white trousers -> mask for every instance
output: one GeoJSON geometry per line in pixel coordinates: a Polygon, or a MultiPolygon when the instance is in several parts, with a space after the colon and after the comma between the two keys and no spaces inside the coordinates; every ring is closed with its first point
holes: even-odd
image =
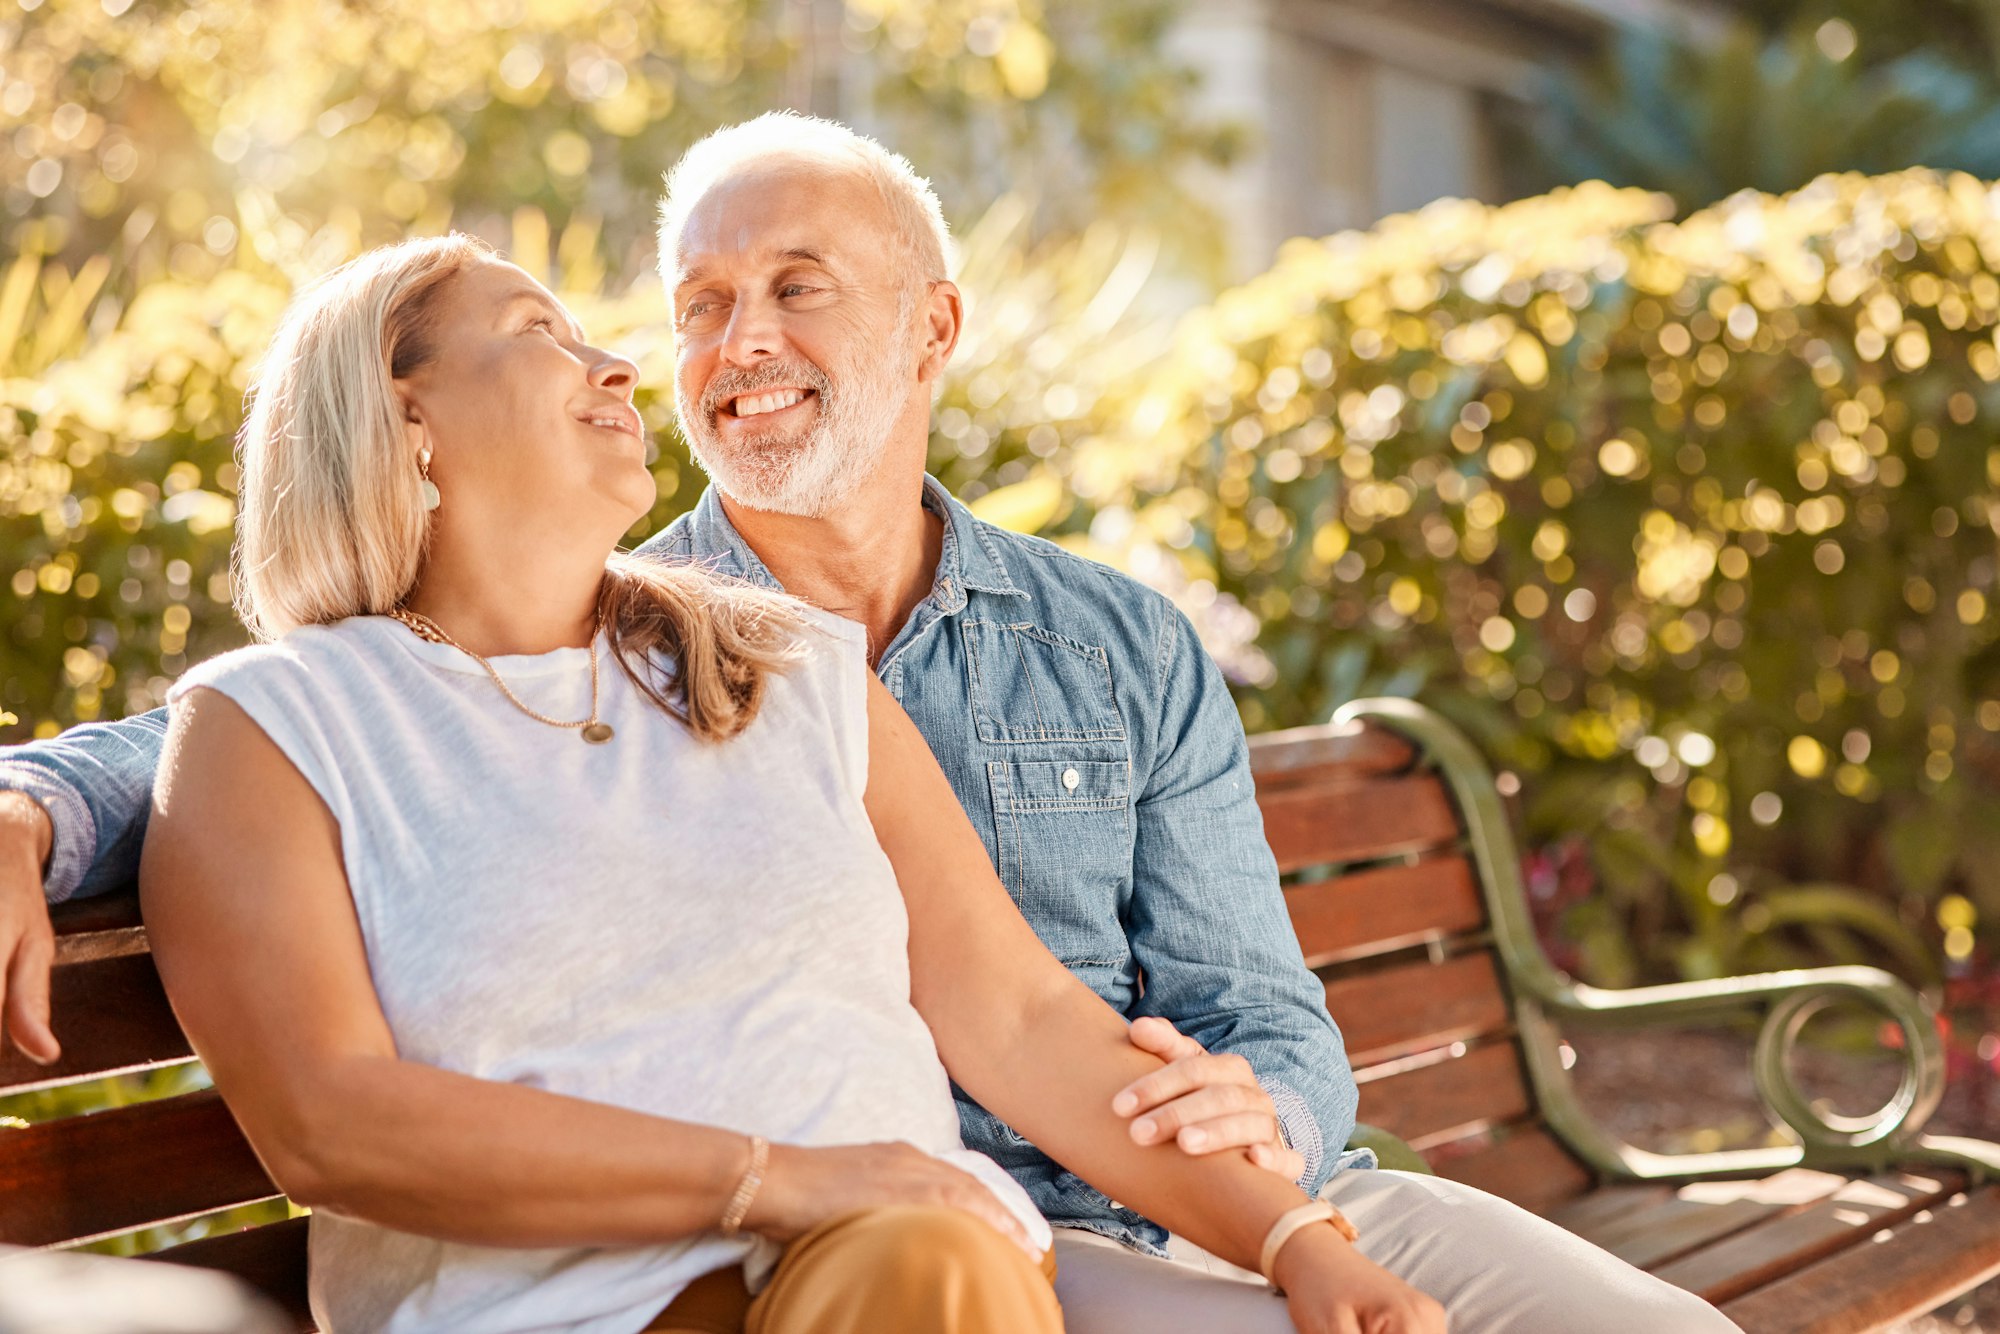
{"type": "MultiPolygon", "coordinates": [[[[1356,1225],[1360,1249],[1371,1261],[1443,1304],[1453,1334],[1605,1334],[1606,1330],[1651,1334],[1721,1334],[1738,1328],[1712,1306],[1499,1197],[1441,1178],[1381,1169],[1354,1169],[1337,1174],[1322,1194],[1356,1225]]],[[[1069,1334],[1294,1334],[1284,1299],[1270,1293],[1259,1276],[1215,1257],[1177,1236],[1168,1243],[1172,1261],[1147,1257],[1089,1231],[1058,1227],[1054,1248],[1059,1267],[1056,1288],[1069,1334]]]]}

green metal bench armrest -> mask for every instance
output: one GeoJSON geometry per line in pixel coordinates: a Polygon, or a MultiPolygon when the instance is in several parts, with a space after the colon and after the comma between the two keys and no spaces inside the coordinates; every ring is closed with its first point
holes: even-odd
{"type": "Polygon", "coordinates": [[[1435,1174],[1425,1159],[1404,1141],[1386,1130],[1359,1122],[1345,1145],[1349,1150],[1367,1148],[1375,1153],[1379,1167],[1428,1175],[1435,1174]]]}
{"type": "Polygon", "coordinates": [[[1534,934],[1512,831],[1485,760],[1464,734],[1436,713],[1408,699],[1357,700],[1335,712],[1335,723],[1371,719],[1407,737],[1443,777],[1461,814],[1498,953],[1511,991],[1527,1069],[1547,1122],[1578,1156],[1608,1175],[1645,1179],[1766,1173],[1795,1165],[1845,1167],[1927,1162],[1970,1170],[1975,1176],[2000,1175],[2000,1144],[1918,1134],[1943,1095],[1944,1059],[1932,1004],[1899,979],[1879,969],[1859,967],[1818,968],[1612,991],[1575,982],[1549,962],[1534,934]],[[1562,1061],[1558,1019],[1600,1029],[1710,1022],[1759,1011],[1763,1016],[1753,1061],[1754,1084],[1771,1113],[1800,1139],[1799,1145],[1697,1154],[1660,1154],[1633,1147],[1607,1132],[1581,1107],[1562,1061]],[[1848,1001],[1873,1006],[1902,1032],[1903,1073],[1896,1094],[1871,1117],[1844,1117],[1817,1108],[1797,1089],[1790,1054],[1806,1022],[1826,1007],[1848,1001]]]}

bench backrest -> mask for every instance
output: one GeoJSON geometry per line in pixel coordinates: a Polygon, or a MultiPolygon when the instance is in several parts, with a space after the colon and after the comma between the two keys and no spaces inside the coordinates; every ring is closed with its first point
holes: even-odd
{"type": "MultiPolygon", "coordinates": [[[[1320,975],[1360,1083],[1361,1119],[1408,1140],[1441,1172],[1542,1210],[1587,1188],[1589,1176],[1539,1123],[1518,1053],[1503,970],[1492,946],[1485,904],[1449,791],[1401,736],[1377,724],[1305,728],[1252,739],[1253,764],[1267,835],[1284,877],[1287,904],[1306,960],[1320,975]]],[[[280,1197],[217,1095],[206,1089],[0,1132],[0,1242],[35,1247],[79,1242],[280,1197]]],[[[52,999],[65,1054],[55,1067],[37,1067],[10,1050],[0,1057],[0,1095],[191,1063],[194,1058],[158,983],[134,897],[115,896],[57,908],[59,944],[52,999]]],[[[162,1256],[239,1273],[304,1317],[303,1219],[291,1219],[195,1241],[162,1256]]]]}
{"type": "Polygon", "coordinates": [[[1545,1126],[1524,1064],[1504,960],[1496,948],[1487,895],[1453,792],[1438,768],[1394,728],[1371,719],[1252,736],[1251,755],[1266,835],[1278,862],[1288,909],[1306,961],[1325,982],[1327,1007],[1342,1032],[1359,1087],[1360,1119],[1404,1139],[1438,1171],[1542,1213],[1590,1188],[1594,1178],[1545,1126]]]}

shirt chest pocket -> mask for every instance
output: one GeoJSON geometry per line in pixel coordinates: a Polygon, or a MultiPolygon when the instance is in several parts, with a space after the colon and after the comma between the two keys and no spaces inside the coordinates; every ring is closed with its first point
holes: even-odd
{"type": "MultiPolygon", "coordinates": [[[[1118,708],[1108,658],[1103,648],[1071,640],[1033,625],[971,620],[960,622],[970,678],[974,722],[981,741],[1009,745],[1034,745],[1053,742],[1117,743],[1111,749],[1124,754],[1125,728],[1118,708]]],[[[1091,753],[1102,758],[1106,747],[1098,746],[1091,753]]]]}
{"type": "Polygon", "coordinates": [[[1133,849],[1132,783],[1127,736],[1106,651],[1031,625],[972,620],[961,623],[970,679],[973,722],[979,740],[989,746],[986,768],[993,813],[996,870],[1028,921],[1051,952],[1105,995],[1131,968],[1121,913],[1131,882],[1133,849]]]}
{"type": "Polygon", "coordinates": [[[1051,952],[1102,993],[1126,970],[1130,949],[1121,921],[1122,903],[1129,891],[1132,851],[1129,766],[1125,761],[1074,759],[990,762],[987,767],[995,819],[996,865],[1003,882],[1034,930],[1051,952]]]}

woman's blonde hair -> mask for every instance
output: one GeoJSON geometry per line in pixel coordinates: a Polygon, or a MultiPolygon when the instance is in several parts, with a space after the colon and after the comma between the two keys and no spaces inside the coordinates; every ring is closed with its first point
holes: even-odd
{"type": "MultiPolygon", "coordinates": [[[[385,246],[353,260],[302,291],[288,311],[250,394],[250,410],[237,441],[240,509],[233,560],[236,611],[255,637],[272,640],[301,625],[331,623],[356,615],[385,614],[402,603],[416,582],[429,534],[418,461],[410,452],[395,383],[436,358],[439,301],[451,279],[494,253],[476,238],[455,234],[385,246]]],[[[801,604],[782,594],[716,577],[694,566],[672,565],[620,553],[608,558],[598,606],[616,661],[646,695],[704,740],[721,740],[739,733],[758,713],[769,672],[786,670],[803,652],[801,604]],[[673,671],[660,672],[654,655],[673,659],[673,671]]]]}

